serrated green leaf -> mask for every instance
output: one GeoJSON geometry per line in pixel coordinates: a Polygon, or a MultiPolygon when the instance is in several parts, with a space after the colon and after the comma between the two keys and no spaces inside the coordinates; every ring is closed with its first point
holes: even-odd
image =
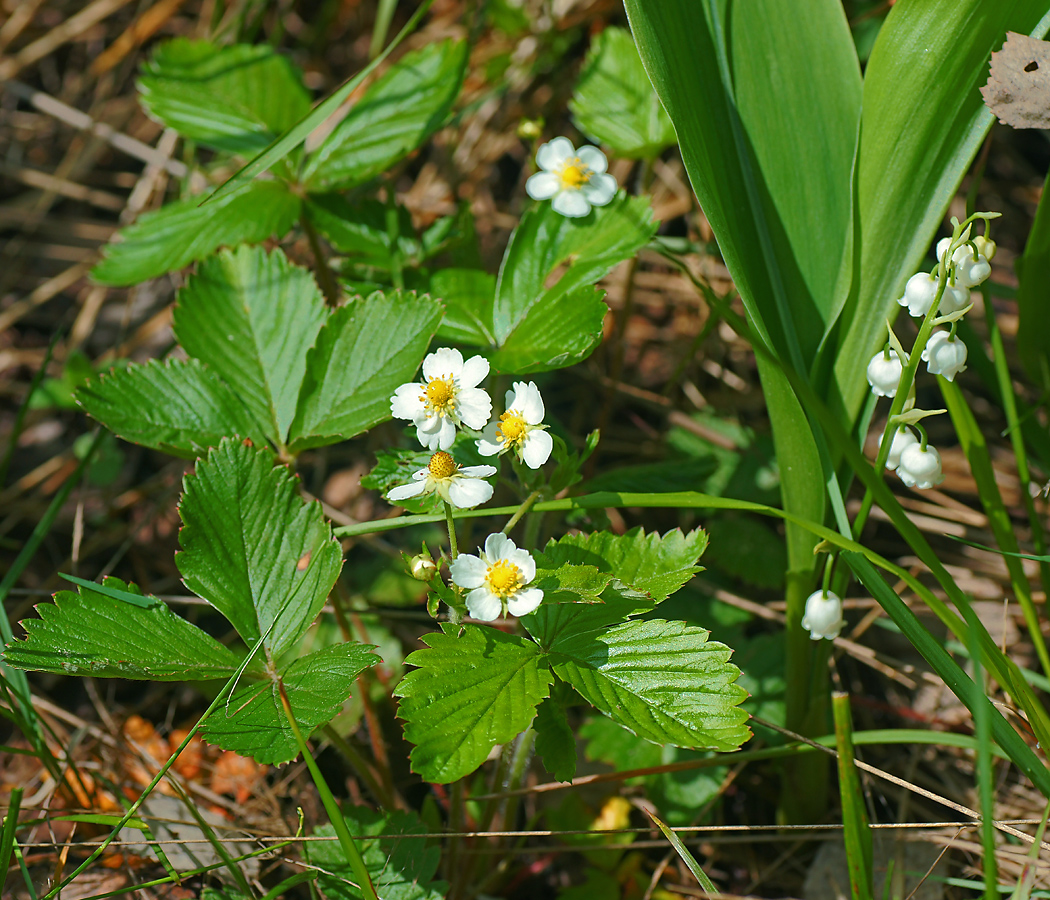
{"type": "MultiPolygon", "coordinates": [[[[444,882],[432,882],[440,860],[440,849],[422,838],[428,831],[415,813],[392,811],[386,814],[362,807],[352,807],[345,810],[344,818],[351,834],[365,837],[358,840],[358,849],[375,887],[383,900],[441,900],[448,887],[444,882]]],[[[326,824],[315,830],[315,835],[334,839],[327,841],[307,843],[304,848],[308,861],[323,870],[317,880],[326,895],[341,900],[357,900],[362,897],[361,891],[352,883],[356,879],[335,836],[334,826],[326,824]]]]}
{"type": "Polygon", "coordinates": [[[476,269],[446,268],[434,273],[430,281],[430,293],[445,304],[445,314],[437,334],[448,340],[475,346],[490,347],[495,346],[495,338],[491,332],[492,312],[496,279],[489,273],[476,269]]]}
{"type": "MultiPolygon", "coordinates": [[[[163,681],[192,681],[230,678],[240,664],[241,658],[208,634],[175,614],[162,602],[146,607],[136,606],[82,585],[78,592],[60,591],[55,596],[55,602],[36,606],[41,618],[21,622],[27,639],[9,644],[4,652],[4,662],[16,668],[69,675],[163,681]]],[[[106,584],[119,590],[140,593],[135,585],[127,585],[118,579],[108,578],[106,584]]]]}
{"type": "Polygon", "coordinates": [[[535,723],[536,737],[535,748],[543,763],[545,769],[558,781],[569,782],[575,777],[577,762],[575,737],[569,725],[564,708],[552,698],[548,697],[539,704],[535,723]]]}
{"type": "Polygon", "coordinates": [[[626,585],[650,595],[660,602],[682,587],[694,574],[702,569],[697,563],[707,546],[707,534],[700,528],[685,534],[678,528],[661,535],[657,532],[646,534],[642,528],[635,528],[623,535],[616,535],[609,532],[569,535],[547,544],[542,557],[552,563],[596,566],[601,571],[610,573],[626,585]]]}
{"type": "Polygon", "coordinates": [[[633,256],[656,232],[647,198],[628,197],[622,193],[607,206],[595,209],[584,219],[572,219],[559,215],[546,203],[527,211],[514,231],[503,260],[493,302],[491,330],[499,350],[489,359],[494,368],[508,372],[534,372],[571,364],[583,358],[600,341],[601,323],[606,308],[592,286],[618,263],[633,256]],[[547,286],[552,273],[565,263],[570,263],[554,284],[547,286]]]}
{"type": "Polygon", "coordinates": [[[227,439],[197,464],[195,473],[185,478],[180,513],[183,523],[176,562],[186,586],[213,605],[231,622],[245,642],[251,646],[279,615],[264,645],[270,657],[277,657],[305,632],[323,605],[341,568],[342,556],[339,544],[334,540],[319,503],[305,503],[298,494],[296,480],[283,465],[275,467],[273,454],[227,439]]]}
{"type": "Polygon", "coordinates": [[[242,247],[207,258],[178,292],[174,314],[174,332],[185,351],[206,363],[236,392],[256,421],[266,426],[266,434],[276,443],[283,443],[293,418],[305,370],[307,354],[326,318],[325,302],[309,270],[291,264],[279,248],[268,254],[262,247],[242,247]]]}
{"type": "Polygon", "coordinates": [[[411,381],[440,320],[442,308],[435,300],[410,294],[377,292],[367,298],[353,300],[330,315],[308,357],[297,413],[290,430],[289,441],[295,451],[350,438],[390,417],[390,398],[399,385],[411,381]]]}
{"type": "Polygon", "coordinates": [[[415,238],[410,213],[401,205],[394,210],[396,227],[393,236],[387,218],[389,206],[374,199],[361,197],[352,203],[340,194],[309,195],[304,206],[304,211],[311,222],[338,252],[364,257],[364,263],[386,268],[391,266],[395,247],[403,258],[409,259],[421,253],[420,241],[415,238]]]}
{"type": "Polygon", "coordinates": [[[287,233],[299,216],[300,200],[284,183],[276,181],[260,181],[201,207],[202,197],[192,197],[168,204],[156,211],[145,213],[134,224],[120,230],[115,240],[104,247],[102,261],[92,269],[91,277],[102,284],[118,286],[132,285],[183,267],[208,255],[223,245],[232,246],[242,242],[255,243],[287,233]]]}
{"type": "Polygon", "coordinates": [[[186,458],[196,457],[209,447],[217,446],[224,436],[238,436],[265,443],[265,435],[260,424],[255,422],[245,406],[232,390],[211,370],[196,360],[170,360],[163,363],[153,360],[143,365],[132,365],[125,369],[114,369],[76,391],[76,399],[86,412],[115,434],[127,441],[158,449],[186,458]]]}
{"type": "Polygon", "coordinates": [[[595,565],[560,564],[539,554],[535,555],[537,567],[536,576],[529,586],[541,589],[544,594],[542,603],[599,603],[603,592],[612,580],[612,575],[600,573],[595,565]]]}
{"type": "Polygon", "coordinates": [[[293,661],[278,676],[258,682],[239,685],[224,707],[216,711],[202,726],[200,733],[203,738],[227,750],[253,757],[258,763],[281,764],[299,755],[299,747],[289,724],[279,695],[278,678],[283,682],[296,722],[305,736],[331,720],[340,710],[359,674],[379,661],[368,645],[345,643],[330,646],[293,661]]]}
{"type": "Polygon", "coordinates": [[[488,627],[465,625],[457,638],[458,627],[449,625],[449,633],[431,633],[422,638],[429,648],[413,652],[405,662],[417,667],[404,678],[394,693],[402,698],[398,713],[405,721],[405,737],[416,746],[411,753],[412,769],[431,783],[448,783],[473,772],[487,757],[494,745],[507,743],[524,730],[534,718],[537,704],[548,695],[552,677],[535,643],[488,627]]]}
{"type": "Polygon", "coordinates": [[[566,603],[558,604],[543,604],[533,613],[521,618],[520,622],[545,650],[550,648],[561,636],[596,631],[622,622],[629,617],[652,610],[658,602],[650,596],[633,590],[615,579],[601,596],[601,603],[593,604],[566,603]]]}
{"type": "Polygon", "coordinates": [[[256,153],[265,148],[271,141],[309,111],[310,99],[295,68],[268,44],[219,47],[209,42],[177,38],[160,45],[146,64],[138,84],[142,101],[152,116],[184,136],[216,149],[234,153],[256,153]]]}
{"type": "Polygon", "coordinates": [[[746,692],[734,683],[740,671],[728,661],[732,651],[723,644],[708,641],[708,631],[679,622],[650,620],[630,621],[612,628],[580,633],[563,632],[549,647],[552,666],[557,676],[568,683],[596,707],[638,735],[654,742],[694,748],[734,751],[750,737],[746,713],[738,706],[746,697],[746,692]]]}
{"type": "Polygon", "coordinates": [[[345,189],[362,183],[380,174],[418,147],[432,133],[445,123],[462,84],[469,46],[465,41],[446,40],[407,54],[372,85],[318,148],[308,157],[304,167],[303,180],[311,191],[345,189]]]}
{"type": "Polygon", "coordinates": [[[618,155],[630,158],[653,158],[677,141],[673,125],[663,108],[644,69],[630,32],[616,27],[607,27],[593,39],[572,99],[569,104],[578,127],[594,141],[606,144],[618,155]]]}

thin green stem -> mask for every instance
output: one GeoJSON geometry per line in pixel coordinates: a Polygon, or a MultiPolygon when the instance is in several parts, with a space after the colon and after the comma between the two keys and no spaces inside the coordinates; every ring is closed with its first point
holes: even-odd
{"type": "Polygon", "coordinates": [[[541,488],[531,492],[525,499],[515,512],[511,518],[502,529],[502,534],[509,534],[510,532],[541,495],[541,488]]]}
{"type": "Polygon", "coordinates": [[[449,502],[444,501],[444,514],[449,536],[450,548],[450,555],[453,560],[458,557],[458,548],[452,507],[449,502]]]}
{"type": "Polygon", "coordinates": [[[358,882],[358,886],[366,900],[379,900],[359,850],[350,833],[340,809],[325,780],[299,728],[291,708],[283,682],[278,681],[277,685],[284,713],[325,808],[346,858],[358,882]]]}

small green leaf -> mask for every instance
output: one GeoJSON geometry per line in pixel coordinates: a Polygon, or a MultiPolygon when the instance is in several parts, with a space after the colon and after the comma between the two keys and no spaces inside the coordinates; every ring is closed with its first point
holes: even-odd
{"type": "Polygon", "coordinates": [[[247,644],[252,645],[279,616],[264,645],[270,656],[275,658],[302,636],[322,607],[342,566],[342,554],[318,503],[305,503],[298,494],[296,481],[284,466],[275,467],[273,454],[228,439],[196,465],[196,473],[185,477],[180,512],[184,525],[180,533],[181,552],[175,558],[186,586],[208,601],[230,621],[247,644]]]}
{"type": "Polygon", "coordinates": [[[469,46],[467,42],[446,40],[407,54],[371,86],[318,148],[307,158],[302,179],[312,192],[353,187],[377,176],[421,145],[426,138],[445,123],[462,84],[469,46]]]}
{"type": "Polygon", "coordinates": [[[722,643],[708,642],[708,631],[676,621],[630,621],[610,629],[560,635],[549,647],[554,672],[600,710],[648,741],[686,747],[734,751],[749,738],[747,713],[738,706],[748,695],[734,683],[740,671],[728,661],[732,651],[722,643]]]}
{"type": "Polygon", "coordinates": [[[338,252],[365,258],[360,262],[386,269],[391,267],[395,246],[402,258],[409,258],[421,253],[419,242],[415,237],[409,212],[400,205],[394,211],[396,228],[393,237],[387,218],[389,207],[375,199],[363,198],[352,203],[340,194],[309,195],[304,206],[304,211],[311,222],[338,252]]]}
{"type": "Polygon", "coordinates": [[[535,745],[537,754],[541,757],[544,767],[557,781],[568,782],[574,778],[577,764],[575,737],[569,725],[564,707],[549,696],[538,707],[535,727],[537,736],[535,745]]]}
{"type": "MultiPolygon", "coordinates": [[[[13,667],[57,674],[162,681],[192,681],[230,678],[242,660],[211,636],[174,613],[160,601],[148,607],[137,606],[82,585],[78,592],[60,591],[55,596],[55,602],[36,606],[41,618],[22,621],[27,639],[9,644],[4,653],[4,661],[13,667]]],[[[124,592],[139,593],[138,587],[109,577],[105,586],[124,592]]]]}
{"type": "Polygon", "coordinates": [[[298,71],[268,44],[219,47],[209,42],[176,38],[159,46],[143,69],[139,84],[143,104],[152,116],[184,136],[216,149],[234,153],[257,153],[309,111],[310,101],[298,71]]]}
{"type": "Polygon", "coordinates": [[[76,392],[76,399],[86,412],[118,436],[130,442],[158,449],[186,458],[194,458],[210,447],[217,446],[224,436],[238,436],[266,443],[261,425],[255,422],[240,399],[214,372],[196,360],[170,360],[164,363],[153,360],[144,365],[134,365],[102,375],[76,392]]]}
{"type": "MultiPolygon", "coordinates": [[[[358,840],[359,851],[375,887],[383,900],[439,900],[446,895],[447,885],[443,882],[433,882],[440,860],[440,850],[434,843],[423,839],[428,830],[414,813],[391,811],[386,814],[361,807],[352,807],[345,810],[344,818],[351,834],[366,837],[358,840]]],[[[308,861],[322,870],[317,880],[325,895],[340,900],[359,900],[363,893],[353,885],[354,875],[337,840],[308,842],[304,848],[308,861]]],[[[315,830],[315,836],[335,838],[335,830],[331,824],[326,824],[315,830]]]]}
{"type": "Polygon", "coordinates": [[[208,255],[221,246],[260,242],[272,236],[284,236],[299,217],[300,201],[283,182],[260,181],[235,194],[229,194],[204,206],[200,197],[192,197],[168,204],[156,211],[145,213],[134,224],[120,230],[115,241],[105,245],[103,260],[91,270],[92,278],[103,284],[121,286],[132,285],[183,267],[208,255]]]}
{"type": "Polygon", "coordinates": [[[548,649],[563,636],[590,632],[603,629],[619,623],[631,616],[650,611],[657,603],[650,595],[632,590],[621,582],[614,580],[602,595],[600,603],[583,604],[577,603],[544,603],[533,613],[520,619],[522,624],[544,649],[548,649]]]}
{"type": "Polygon", "coordinates": [[[293,418],[309,352],[326,317],[325,302],[309,270],[291,264],[279,249],[267,254],[263,248],[243,246],[206,259],[178,292],[174,315],[174,332],[186,352],[208,364],[237,394],[275,443],[283,442],[293,418]]]}
{"type": "Polygon", "coordinates": [[[496,279],[488,273],[477,269],[448,268],[437,271],[430,279],[430,293],[445,304],[445,315],[438,332],[439,336],[448,340],[475,346],[490,347],[495,346],[495,338],[491,332],[492,312],[496,279]]]}
{"type": "Polygon", "coordinates": [[[473,772],[486,759],[493,746],[509,742],[531,723],[538,703],[548,695],[552,677],[535,643],[488,627],[449,625],[447,633],[431,633],[422,638],[429,648],[413,652],[405,662],[418,668],[407,674],[394,693],[402,698],[398,714],[406,721],[405,737],[416,746],[411,753],[412,769],[431,783],[449,783],[473,772]]]}
{"type": "Polygon", "coordinates": [[[535,579],[529,585],[544,591],[543,603],[602,603],[601,595],[612,580],[612,575],[600,573],[594,565],[559,564],[546,558],[541,554],[536,554],[537,569],[535,579]]]}
{"type": "Polygon", "coordinates": [[[390,398],[398,386],[412,380],[440,319],[442,308],[435,300],[410,294],[377,292],[366,299],[354,299],[330,315],[309,355],[296,416],[290,430],[289,440],[294,451],[347,439],[390,417],[390,398]]]}
{"type": "Polygon", "coordinates": [[[331,720],[341,708],[359,674],[379,661],[369,646],[342,642],[295,660],[277,676],[259,682],[243,684],[236,689],[225,706],[214,713],[201,728],[201,737],[225,749],[253,757],[257,762],[279,764],[295,758],[300,750],[285,715],[279,694],[278,679],[283,682],[295,719],[305,736],[331,720]]]}
{"type": "Polygon", "coordinates": [[[594,141],[606,144],[621,157],[652,159],[677,141],[674,129],[649,80],[629,30],[608,26],[593,40],[570,105],[578,127],[594,141]]]}

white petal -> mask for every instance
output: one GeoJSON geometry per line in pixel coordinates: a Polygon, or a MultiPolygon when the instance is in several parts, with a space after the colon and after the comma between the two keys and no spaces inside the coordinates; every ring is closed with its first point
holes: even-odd
{"type": "Polygon", "coordinates": [[[394,418],[413,420],[424,411],[424,404],[421,398],[423,389],[421,385],[412,383],[402,385],[397,388],[394,395],[391,399],[391,414],[394,418]]]}
{"type": "Polygon", "coordinates": [[[463,358],[459,350],[452,348],[440,348],[423,359],[423,375],[428,382],[436,378],[446,378],[450,376],[455,377],[459,375],[463,366],[463,358]]]}
{"type": "Polygon", "coordinates": [[[583,217],[590,212],[591,206],[580,190],[573,189],[571,190],[563,190],[554,197],[552,203],[552,209],[562,215],[570,218],[583,217]]]}
{"type": "Polygon", "coordinates": [[[432,451],[439,449],[441,420],[436,416],[426,420],[421,424],[417,424],[417,438],[423,447],[432,451]],[[437,430],[427,430],[433,426],[437,426],[437,430]]]}
{"type": "Polygon", "coordinates": [[[479,452],[482,456],[489,457],[499,454],[504,448],[501,444],[491,442],[485,439],[475,441],[479,452]]]}
{"type": "MultiPolygon", "coordinates": [[[[454,442],[456,434],[456,430],[454,425],[449,418],[441,417],[441,427],[436,437],[437,449],[446,450],[450,449],[454,442]]],[[[430,449],[436,449],[432,445],[430,449]]]]}
{"type": "Polygon", "coordinates": [[[617,184],[615,178],[608,174],[597,174],[582,186],[582,193],[589,203],[595,206],[604,206],[612,200],[617,191],[617,184]]]}
{"type": "Polygon", "coordinates": [[[462,388],[457,395],[459,419],[467,426],[474,429],[483,429],[491,416],[492,404],[491,399],[487,392],[479,388],[462,388]]]}
{"type": "Polygon", "coordinates": [[[540,201],[549,199],[555,195],[561,187],[561,180],[559,176],[551,172],[541,171],[530,176],[525,183],[525,188],[528,196],[535,200],[540,201]]]}
{"type": "Polygon", "coordinates": [[[502,605],[500,599],[486,587],[480,587],[468,593],[466,601],[468,613],[474,618],[483,621],[492,621],[498,618],[502,610],[502,605]]]}
{"type": "Polygon", "coordinates": [[[472,357],[464,362],[458,381],[460,388],[474,388],[484,380],[489,373],[489,364],[487,360],[479,355],[472,357]]]}
{"type": "Polygon", "coordinates": [[[498,472],[495,467],[488,465],[480,465],[478,466],[468,466],[462,467],[458,470],[460,475],[471,478],[482,478],[490,476],[498,472]]]}
{"type": "Polygon", "coordinates": [[[534,381],[527,384],[519,383],[515,385],[516,389],[520,386],[522,390],[518,395],[522,401],[520,409],[526,422],[531,425],[537,425],[542,423],[545,412],[542,397],[534,381]]]}
{"type": "Polygon", "coordinates": [[[543,597],[543,591],[537,588],[529,588],[518,592],[508,598],[507,605],[509,614],[519,617],[532,613],[541,604],[543,597]]]}
{"type": "Polygon", "coordinates": [[[560,170],[568,159],[575,157],[576,152],[572,143],[566,137],[558,137],[542,145],[538,150],[536,158],[537,164],[540,168],[549,172],[555,172],[560,170]]]}
{"type": "Polygon", "coordinates": [[[580,159],[581,163],[593,172],[599,174],[606,172],[607,168],[607,159],[604,153],[596,147],[587,145],[582,147],[576,152],[576,156],[580,159]]]}
{"type": "Polygon", "coordinates": [[[553,448],[553,442],[551,436],[543,429],[533,429],[526,435],[521,449],[522,457],[527,466],[532,469],[537,469],[549,459],[553,448]]]}
{"type": "Polygon", "coordinates": [[[487,573],[487,566],[479,557],[467,554],[462,554],[450,563],[450,574],[453,582],[460,587],[468,589],[475,589],[482,586],[485,582],[485,577],[487,573]]]}
{"type": "Polygon", "coordinates": [[[535,578],[536,570],[536,564],[534,560],[527,550],[515,548],[511,545],[512,549],[508,551],[504,558],[509,562],[517,567],[521,572],[524,584],[527,584],[535,578]]]}
{"type": "Polygon", "coordinates": [[[448,501],[457,508],[471,508],[488,501],[492,497],[493,489],[491,485],[480,479],[460,477],[453,479],[447,489],[448,501]]]}
{"type": "Polygon", "coordinates": [[[509,537],[502,533],[498,532],[489,535],[486,539],[484,547],[484,552],[486,556],[490,561],[494,562],[501,559],[507,559],[509,555],[517,549],[515,544],[509,537]]]}
{"type": "Polygon", "coordinates": [[[390,490],[387,494],[387,499],[393,501],[398,501],[408,499],[423,494],[426,487],[426,480],[420,480],[412,483],[395,487],[390,490]]]}

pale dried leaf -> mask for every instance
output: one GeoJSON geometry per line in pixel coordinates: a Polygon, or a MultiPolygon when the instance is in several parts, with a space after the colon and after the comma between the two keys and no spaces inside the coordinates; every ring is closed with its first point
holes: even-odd
{"type": "Polygon", "coordinates": [[[992,54],[989,81],[980,89],[986,104],[1002,123],[1017,128],[1050,128],[1050,42],[1036,39],[1014,32],[1007,32],[1007,39],[1000,51],[992,54]]]}

